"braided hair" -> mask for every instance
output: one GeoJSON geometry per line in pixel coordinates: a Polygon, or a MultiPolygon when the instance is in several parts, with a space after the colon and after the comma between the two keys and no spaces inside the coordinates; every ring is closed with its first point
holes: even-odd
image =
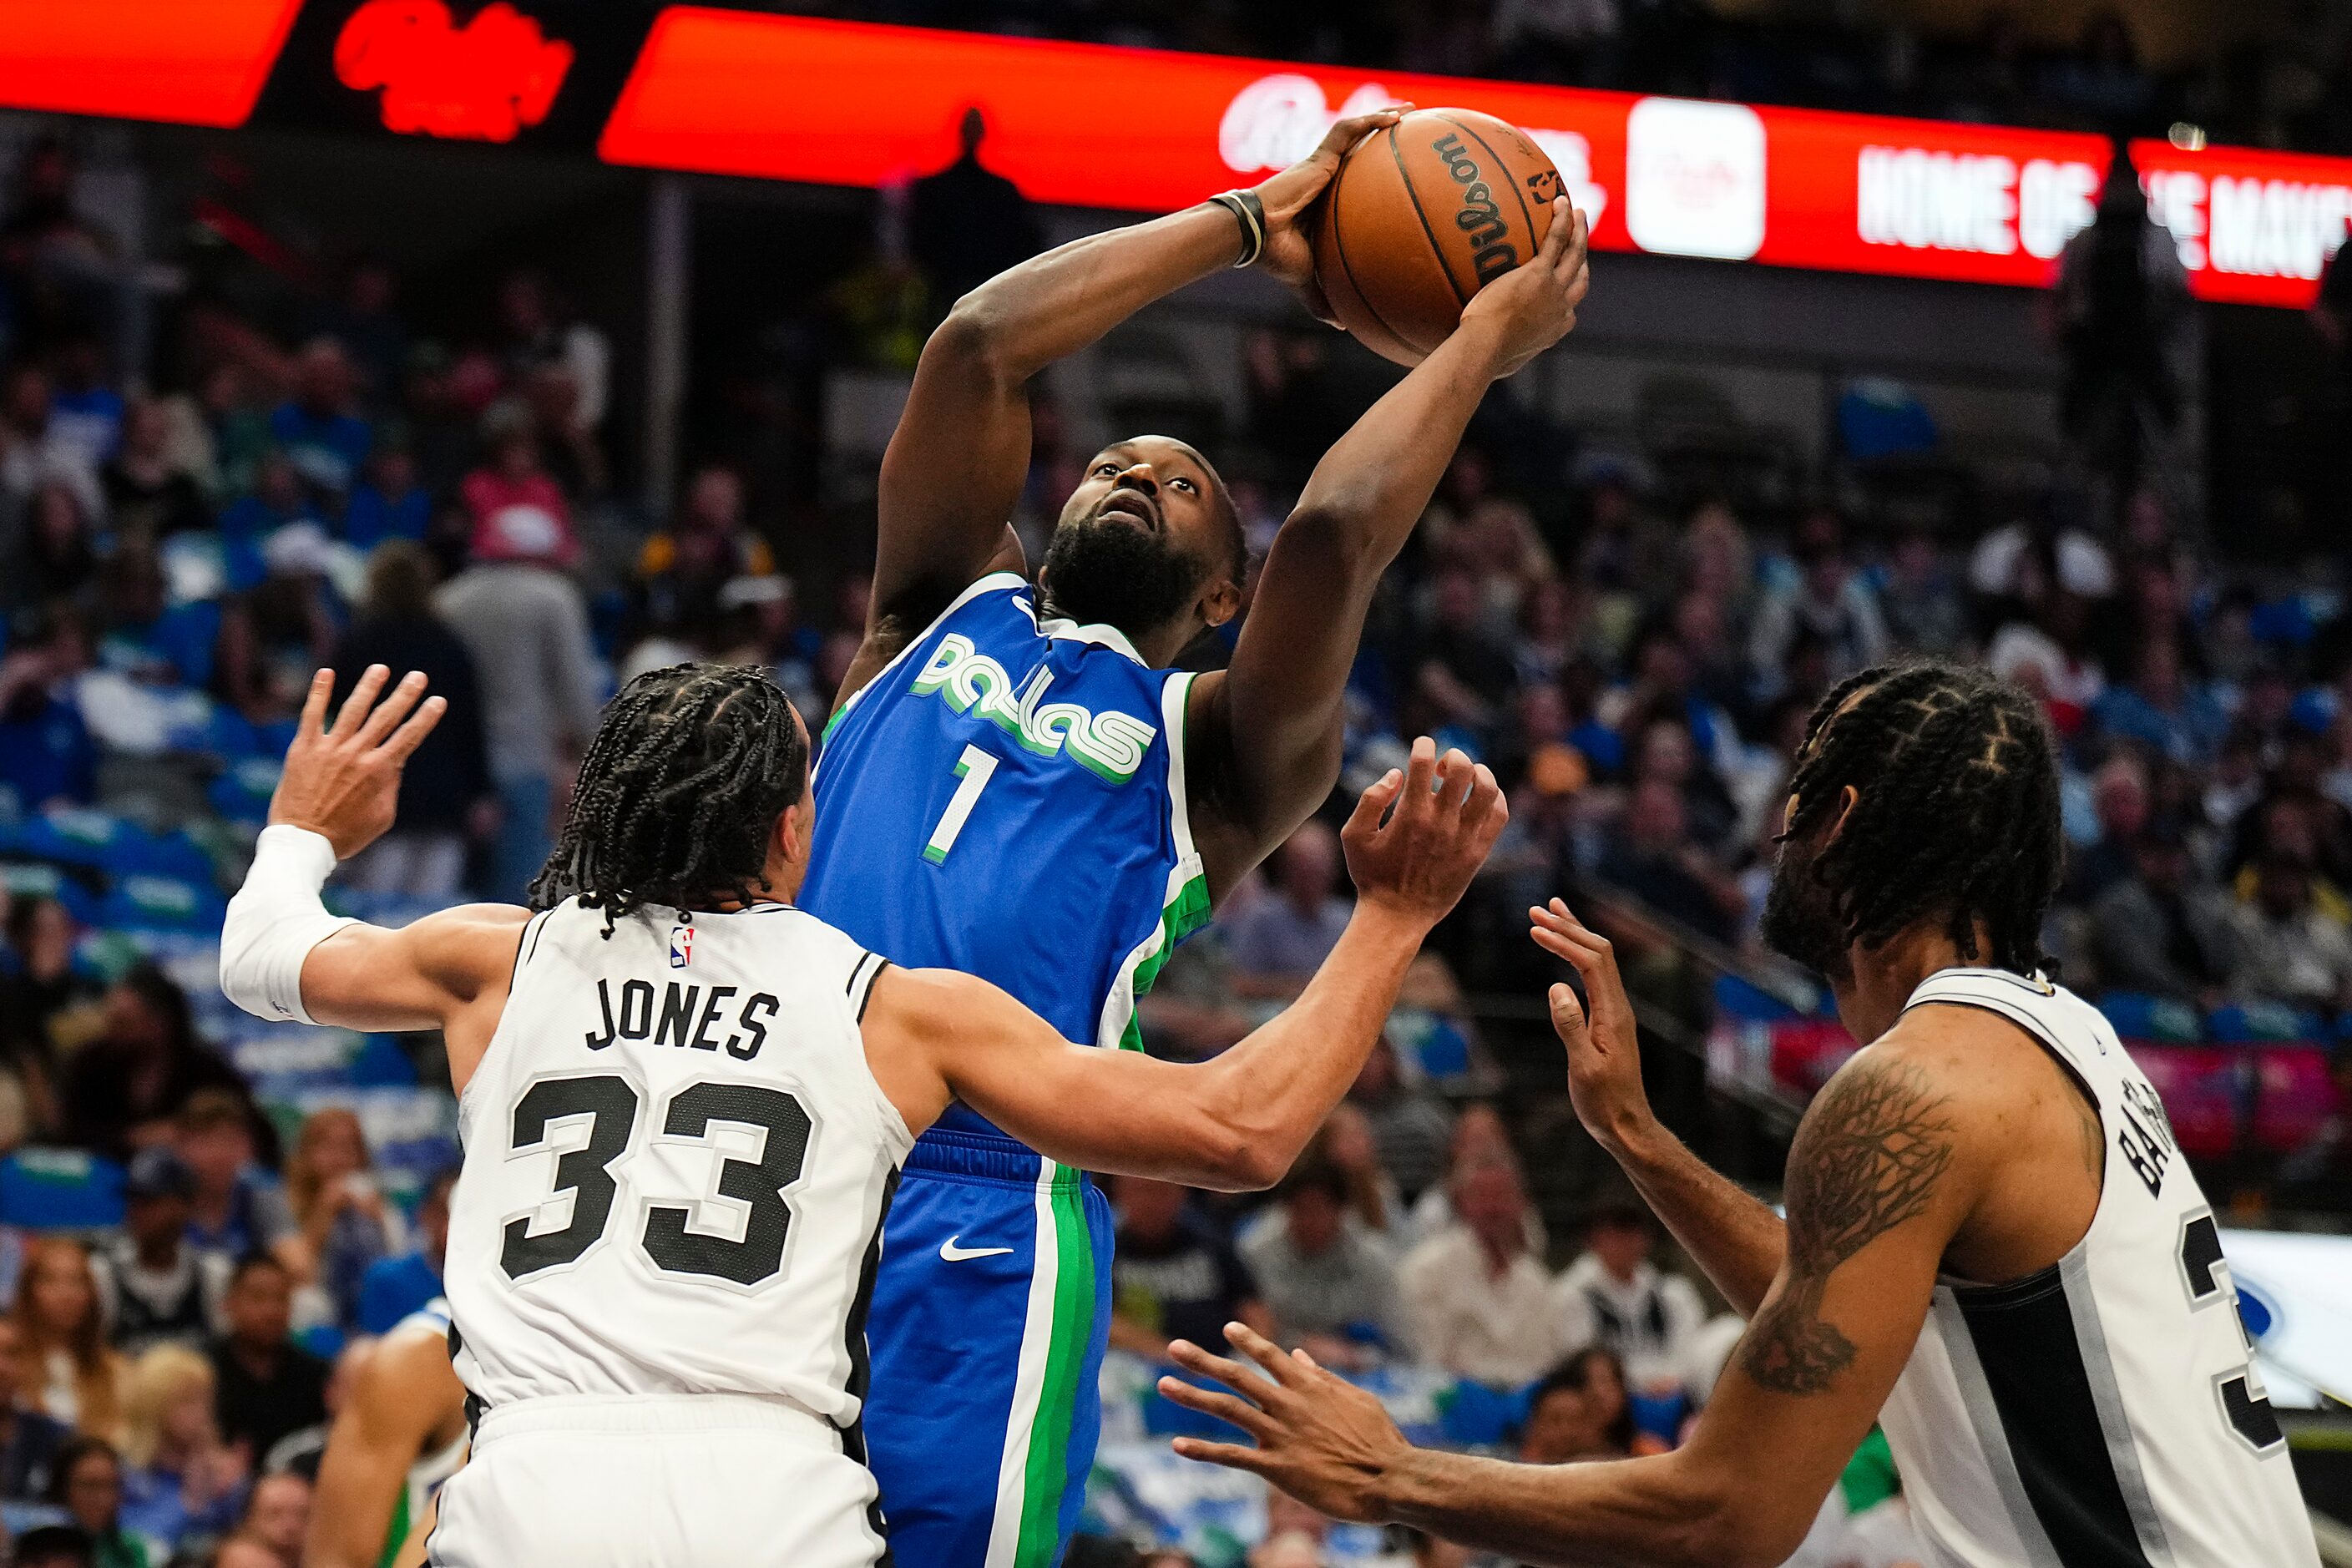
{"type": "Polygon", "coordinates": [[[563,834],[528,892],[531,908],[544,910],[576,896],[588,907],[604,910],[608,939],[617,920],[649,903],[686,909],[752,901],[775,823],[803,794],[808,749],[788,699],[762,667],[685,664],[648,671],[634,679],[610,703],[583,761],[563,834]]]}
{"type": "Polygon", "coordinates": [[[1917,660],[1876,667],[1850,678],[1830,691],[1813,710],[1789,787],[1797,802],[1786,836],[1801,838],[1835,816],[1845,786],[1858,791],[1853,809],[1809,868],[1851,945],[1877,946],[1922,920],[1940,920],[1965,960],[2028,974],[2046,966],[2038,936],[2063,865],[2055,740],[2038,704],[2028,694],[1980,669],[1942,661],[1917,660]],[[1978,923],[1981,922],[1990,952],[1979,953],[1978,923]]]}

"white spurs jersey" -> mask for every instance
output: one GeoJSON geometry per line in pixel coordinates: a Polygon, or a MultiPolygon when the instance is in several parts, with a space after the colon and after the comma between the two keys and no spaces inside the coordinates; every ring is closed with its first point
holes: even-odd
{"type": "Polygon", "coordinates": [[[858,1021],[882,961],[806,912],[777,903],[721,914],[641,909],[604,933],[604,915],[572,900],[535,917],[524,931],[506,1010],[459,1103],[464,1161],[453,1200],[445,1276],[459,1377],[482,1407],[544,1396],[723,1393],[781,1395],[849,1431],[856,1423],[867,1376],[864,1325],[886,1210],[912,1137],[869,1071],[858,1021]]]}
{"type": "Polygon", "coordinates": [[[2211,1209],[2176,1148],[2159,1098],[2095,1008],[2047,981],[1989,969],[1949,969],[1928,977],[1906,1005],[1958,1004],[2007,1017],[2042,1043],[2095,1101],[2106,1141],[2104,1187],[2089,1231],[2060,1262],[2030,1277],[1994,1288],[1939,1279],[1923,1333],[1881,1416],[1918,1531],[1937,1568],[2317,1568],[2316,1548],[2278,1422],[2253,1366],[2211,1209]]]}

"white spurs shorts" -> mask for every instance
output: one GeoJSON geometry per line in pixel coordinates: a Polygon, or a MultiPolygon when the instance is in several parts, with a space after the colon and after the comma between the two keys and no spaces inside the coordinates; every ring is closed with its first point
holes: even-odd
{"type": "Polygon", "coordinates": [[[830,1424],[788,1402],[745,1394],[672,1396],[553,1396],[493,1408],[480,1419],[467,1464],[444,1486],[426,1554],[429,1568],[523,1568],[536,1563],[595,1568],[867,1568],[886,1559],[874,1478],[844,1447],[844,1435],[830,1424]]]}

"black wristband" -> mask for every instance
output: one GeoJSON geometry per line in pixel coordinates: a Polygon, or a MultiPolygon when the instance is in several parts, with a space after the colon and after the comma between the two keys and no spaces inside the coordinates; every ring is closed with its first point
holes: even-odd
{"type": "Polygon", "coordinates": [[[1265,245],[1265,219],[1262,202],[1253,190],[1238,189],[1217,194],[1208,200],[1223,207],[1233,214],[1241,229],[1243,246],[1241,257],[1232,265],[1237,268],[1248,268],[1259,258],[1265,245]]]}

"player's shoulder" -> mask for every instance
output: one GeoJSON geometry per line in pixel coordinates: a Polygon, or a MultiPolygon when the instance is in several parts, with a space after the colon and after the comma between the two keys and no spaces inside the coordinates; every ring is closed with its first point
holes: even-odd
{"type": "Polygon", "coordinates": [[[499,982],[513,973],[524,930],[535,917],[531,910],[518,905],[481,903],[455,906],[422,917],[398,931],[399,939],[411,946],[420,969],[454,992],[466,994],[486,984],[499,982]]]}
{"type": "Polygon", "coordinates": [[[1937,1140],[1958,1153],[1997,1149],[2047,1097],[2056,1068],[2046,1048],[2024,1025],[1999,1011],[1966,1005],[1920,1005],[1906,1009],[1891,1027],[1833,1074],[1808,1109],[1806,1120],[1830,1131],[1937,1140]]]}

